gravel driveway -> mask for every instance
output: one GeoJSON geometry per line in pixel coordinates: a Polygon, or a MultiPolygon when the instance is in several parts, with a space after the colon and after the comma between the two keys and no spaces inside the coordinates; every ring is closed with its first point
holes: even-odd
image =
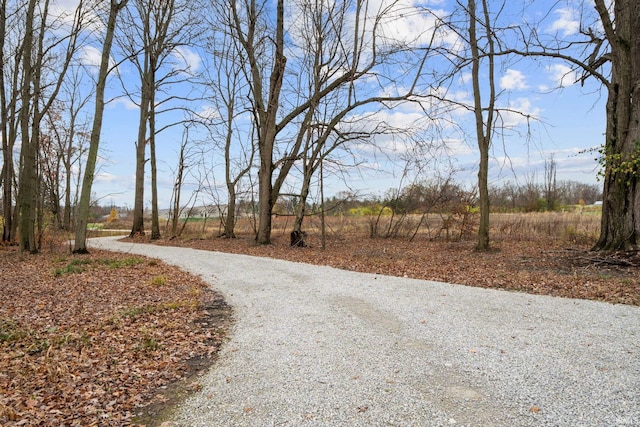
{"type": "Polygon", "coordinates": [[[181,426],[511,426],[640,426],[640,308],[635,307],[506,292],[433,282],[359,273],[277,260],[188,249],[116,242],[116,238],[91,239],[89,246],[156,257],[202,277],[234,307],[236,322],[215,366],[202,379],[203,388],[180,408],[174,423],[181,426]]]}

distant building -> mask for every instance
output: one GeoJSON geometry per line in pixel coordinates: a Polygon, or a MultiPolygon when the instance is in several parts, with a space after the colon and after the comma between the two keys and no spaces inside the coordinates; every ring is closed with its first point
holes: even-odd
{"type": "MultiPolygon", "coordinates": [[[[180,219],[197,218],[207,219],[208,218],[218,218],[226,214],[227,206],[225,205],[213,206],[215,205],[210,205],[206,206],[188,207],[183,207],[180,212],[180,219]]],[[[170,219],[171,209],[163,209],[159,211],[159,217],[166,219],[170,219]]]]}

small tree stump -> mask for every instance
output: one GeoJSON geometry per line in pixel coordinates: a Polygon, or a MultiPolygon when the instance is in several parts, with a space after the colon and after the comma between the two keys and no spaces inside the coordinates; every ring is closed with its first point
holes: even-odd
{"type": "Polygon", "coordinates": [[[292,231],[290,235],[290,246],[293,247],[305,247],[307,246],[305,241],[308,234],[304,231],[292,231]]]}

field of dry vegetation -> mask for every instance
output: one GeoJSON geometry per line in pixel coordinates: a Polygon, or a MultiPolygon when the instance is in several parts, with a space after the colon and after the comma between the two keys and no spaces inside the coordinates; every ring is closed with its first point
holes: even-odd
{"type": "MultiPolygon", "coordinates": [[[[0,247],[0,426],[81,426],[160,425],[163,412],[187,392],[200,388],[194,373],[213,362],[229,321],[230,308],[199,279],[153,259],[96,251],[88,256],[69,255],[69,247],[54,240],[45,244],[41,255],[20,254],[16,247],[0,247]]],[[[486,252],[474,252],[474,216],[452,218],[435,215],[425,217],[328,217],[324,246],[318,217],[306,218],[307,247],[291,248],[289,238],[293,218],[284,216],[274,218],[273,244],[260,247],[254,244],[251,219],[242,218],[235,240],[218,237],[221,230],[215,221],[188,223],[181,237],[159,240],[157,244],[248,254],[330,266],[343,269],[574,298],[580,298],[640,306],[639,253],[598,254],[588,251],[598,235],[599,215],[584,213],[548,213],[544,214],[497,214],[492,217],[493,250],[486,252]]]]}

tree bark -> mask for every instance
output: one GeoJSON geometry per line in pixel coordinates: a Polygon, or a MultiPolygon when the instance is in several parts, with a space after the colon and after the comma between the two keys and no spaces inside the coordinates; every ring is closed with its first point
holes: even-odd
{"type": "Polygon", "coordinates": [[[174,0],[145,0],[136,2],[136,15],[131,15],[129,19],[132,26],[140,26],[137,33],[126,32],[127,45],[125,49],[130,50],[131,60],[136,67],[139,74],[141,87],[139,124],[136,151],[136,176],[133,223],[130,236],[144,235],[144,189],[146,156],[146,145],[149,143],[151,176],[151,239],[160,239],[160,232],[158,206],[156,156],[155,148],[156,138],[156,96],[160,86],[170,84],[165,80],[168,75],[157,77],[157,73],[170,52],[182,43],[175,40],[179,33],[189,34],[188,28],[184,25],[173,30],[172,25],[176,12],[174,0]],[[138,56],[142,55],[142,65],[138,56]]]}
{"type": "Polygon", "coordinates": [[[173,199],[171,218],[171,237],[173,238],[178,236],[178,228],[180,209],[181,189],[182,191],[183,178],[185,167],[185,152],[186,142],[188,139],[188,130],[185,130],[184,142],[181,144],[178,163],[178,167],[176,176],[176,180],[174,184],[173,199]]]}
{"type": "Polygon", "coordinates": [[[87,228],[91,198],[91,190],[93,182],[99,147],[104,108],[104,96],[106,85],[106,80],[109,73],[109,59],[115,31],[118,12],[126,5],[128,0],[110,0],[110,8],[105,37],[101,55],[101,60],[96,87],[95,109],[89,147],[83,180],[78,212],[78,216],[76,228],[74,248],[73,253],[88,253],[86,245],[87,228]]]}
{"type": "Polygon", "coordinates": [[[306,212],[306,203],[310,190],[310,181],[312,176],[311,173],[307,173],[305,167],[305,172],[303,176],[303,180],[301,189],[300,194],[298,206],[296,212],[296,216],[293,227],[293,231],[298,232],[302,232],[302,226],[306,212]]]}
{"type": "Polygon", "coordinates": [[[607,121],[604,155],[605,162],[601,232],[600,237],[593,249],[602,251],[633,250],[640,248],[640,190],[637,185],[640,172],[640,30],[640,4],[635,0],[616,0],[614,8],[615,25],[610,18],[604,0],[596,0],[596,8],[600,16],[611,47],[612,78],[608,90],[608,98],[606,107],[607,121]]]}
{"type": "Polygon", "coordinates": [[[271,227],[274,195],[272,190],[273,164],[273,153],[277,132],[276,120],[280,99],[279,100],[286,64],[286,59],[284,55],[284,0],[278,0],[276,16],[275,58],[270,78],[270,84],[267,108],[264,115],[266,120],[262,127],[258,145],[260,162],[259,175],[259,222],[256,240],[258,244],[269,244],[271,240],[271,227]]]}
{"type": "MultiPolygon", "coordinates": [[[[149,133],[151,180],[152,204],[151,221],[152,219],[151,230],[151,239],[156,240],[161,238],[159,219],[158,200],[157,177],[156,147],[155,142],[156,131],[155,120],[155,99],[154,92],[152,92],[149,104],[150,111],[149,114],[149,133]]],[[[155,83],[154,70],[156,65],[152,65],[151,70],[151,80],[155,83]]]]}
{"type": "Polygon", "coordinates": [[[145,234],[144,225],[144,186],[147,138],[146,140],[148,118],[149,114],[149,85],[146,74],[143,74],[142,81],[142,88],[140,108],[138,134],[136,144],[136,162],[135,185],[133,216],[132,228],[130,233],[130,237],[145,234]]]}
{"type": "Polygon", "coordinates": [[[34,145],[34,139],[30,131],[31,108],[32,98],[31,85],[33,81],[33,69],[32,64],[34,25],[34,15],[36,0],[30,0],[28,4],[25,23],[25,34],[23,44],[23,75],[21,96],[22,104],[20,111],[20,123],[22,143],[21,148],[19,190],[18,194],[20,217],[19,231],[20,235],[20,249],[23,251],[36,252],[35,235],[36,185],[37,178],[36,169],[36,152],[37,146],[34,145]]]}
{"type": "MultiPolygon", "coordinates": [[[[7,101],[5,81],[5,75],[4,70],[0,74],[0,117],[3,159],[2,177],[1,177],[3,200],[3,242],[10,242],[16,237],[12,235],[13,199],[13,178],[14,180],[13,149],[15,140],[10,139],[9,124],[9,106],[7,101]]],[[[3,0],[0,7],[0,63],[5,65],[5,42],[7,26],[6,14],[7,2],[3,0]]]]}
{"type": "Polygon", "coordinates": [[[470,47],[472,54],[472,78],[474,101],[474,109],[477,141],[480,153],[478,180],[480,215],[478,238],[476,250],[488,250],[490,245],[489,237],[490,221],[490,203],[488,185],[489,151],[491,143],[496,94],[494,79],[494,55],[495,51],[488,8],[486,0],[482,0],[484,19],[480,21],[477,12],[475,0],[468,1],[470,47]],[[482,102],[480,83],[480,50],[476,26],[477,21],[481,22],[485,28],[485,34],[488,46],[487,53],[489,80],[489,103],[486,109],[487,113],[486,120],[483,114],[484,110],[482,102]]]}

